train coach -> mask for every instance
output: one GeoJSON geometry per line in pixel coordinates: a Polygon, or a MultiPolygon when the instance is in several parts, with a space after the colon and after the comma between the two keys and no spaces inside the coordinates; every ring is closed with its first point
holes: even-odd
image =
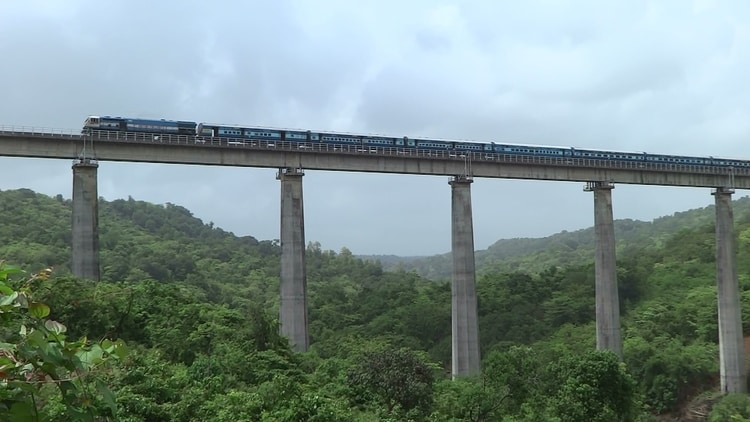
{"type": "Polygon", "coordinates": [[[524,155],[550,157],[569,157],[573,155],[571,148],[565,148],[545,146],[523,145],[499,144],[491,143],[491,151],[501,154],[512,155],[524,155]]]}

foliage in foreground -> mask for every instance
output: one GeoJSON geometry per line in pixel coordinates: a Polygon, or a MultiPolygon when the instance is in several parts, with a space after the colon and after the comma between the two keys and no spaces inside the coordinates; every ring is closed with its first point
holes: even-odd
{"type": "Polygon", "coordinates": [[[32,421],[47,420],[52,414],[58,419],[92,421],[104,417],[116,417],[117,411],[114,395],[100,378],[101,372],[109,361],[123,358],[127,352],[124,343],[107,339],[97,342],[91,342],[85,337],[73,342],[66,338],[66,325],[49,318],[50,306],[34,299],[33,288],[38,282],[46,280],[49,275],[48,271],[15,280],[11,276],[24,274],[20,269],[6,265],[0,260],[0,337],[4,339],[0,344],[0,419],[12,421],[32,421]],[[63,408],[55,408],[58,402],[63,408]]]}

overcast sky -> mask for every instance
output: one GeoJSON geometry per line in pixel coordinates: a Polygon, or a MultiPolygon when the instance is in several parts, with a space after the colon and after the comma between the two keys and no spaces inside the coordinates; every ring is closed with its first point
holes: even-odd
{"type": "MultiPolygon", "coordinates": [[[[696,0],[550,1],[328,0],[293,1],[5,0],[0,1],[0,125],[78,129],[87,115],[111,115],[406,136],[495,141],[750,159],[750,2],[696,0]]],[[[304,180],[306,238],[334,251],[346,246],[357,254],[428,255],[450,251],[450,178],[307,171],[304,180]]],[[[102,162],[99,168],[99,195],[108,200],[130,197],[156,203],[172,202],[190,209],[195,216],[237,234],[272,240],[279,237],[279,185],[273,169],[231,168],[102,162]]],[[[537,237],[593,225],[593,194],[584,192],[582,183],[475,179],[472,189],[476,248],[482,250],[500,238],[537,237]]],[[[651,219],[714,203],[709,189],[617,185],[613,192],[614,218],[651,219]]],[[[45,194],[72,196],[71,161],[1,158],[0,189],[29,188],[45,194]]]]}

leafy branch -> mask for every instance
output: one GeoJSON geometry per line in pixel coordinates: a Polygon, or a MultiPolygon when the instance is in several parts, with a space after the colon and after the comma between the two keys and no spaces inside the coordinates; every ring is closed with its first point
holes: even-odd
{"type": "Polygon", "coordinates": [[[65,416],[75,420],[91,421],[105,418],[116,419],[117,409],[114,395],[96,375],[112,360],[120,360],[126,356],[127,348],[123,340],[93,342],[84,337],[75,341],[69,341],[65,335],[67,328],[61,323],[49,318],[51,310],[48,305],[34,300],[31,287],[35,282],[46,280],[50,277],[51,269],[29,276],[19,268],[7,265],[0,260],[0,339],[0,392],[0,419],[14,421],[38,421],[43,418],[39,411],[49,399],[49,394],[43,390],[46,385],[55,385],[59,391],[61,400],[65,407],[65,416]]]}

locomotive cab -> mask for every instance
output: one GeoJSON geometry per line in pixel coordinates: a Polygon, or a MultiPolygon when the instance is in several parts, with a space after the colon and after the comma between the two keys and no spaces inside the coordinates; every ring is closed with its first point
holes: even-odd
{"type": "Polygon", "coordinates": [[[95,129],[99,128],[100,122],[100,117],[98,116],[90,116],[85,120],[84,125],[84,129],[95,129]]]}
{"type": "Polygon", "coordinates": [[[85,121],[81,133],[82,135],[90,134],[94,130],[99,129],[100,125],[100,116],[89,116],[85,121]]]}

